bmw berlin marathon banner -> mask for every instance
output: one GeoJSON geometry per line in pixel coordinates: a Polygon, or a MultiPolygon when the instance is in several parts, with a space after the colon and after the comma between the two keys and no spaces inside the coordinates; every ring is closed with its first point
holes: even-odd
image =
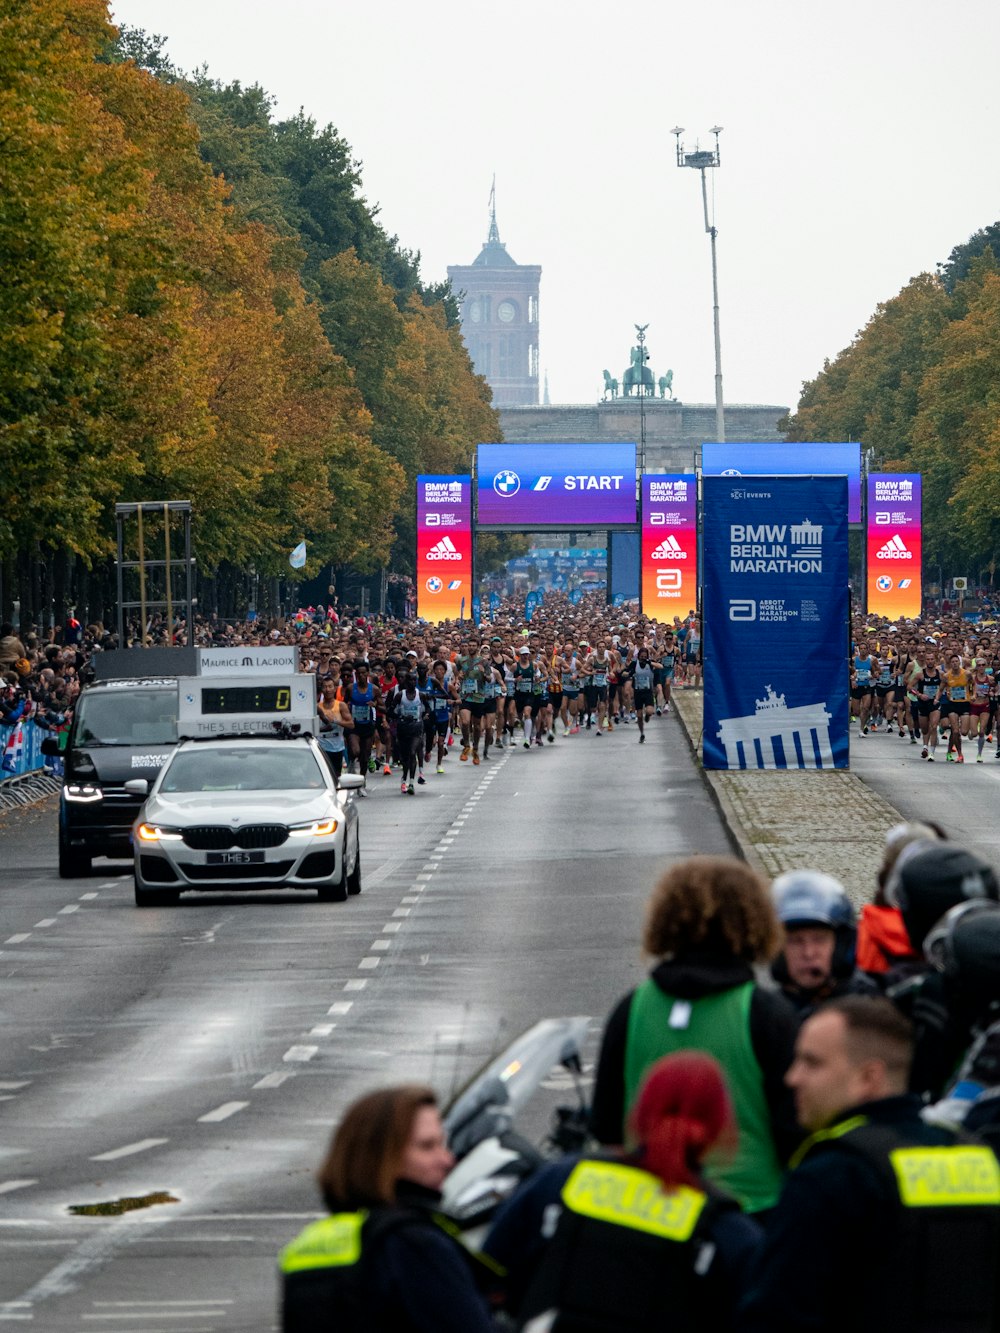
{"type": "Polygon", "coordinates": [[[669,623],[676,614],[682,618],[697,608],[697,484],[694,475],[645,474],[642,479],[641,528],[641,607],[646,616],[669,623]]]}
{"type": "Polygon", "coordinates": [[[417,615],[432,623],[471,617],[472,562],[471,476],[422,476],[417,477],[417,526],[416,535],[417,615]]]}
{"type": "Polygon", "coordinates": [[[921,474],[868,474],[867,585],[867,608],[869,612],[892,620],[919,617],[922,609],[921,474]]]}
{"type": "Polygon", "coordinates": [[[704,592],[704,766],[710,769],[844,768],[848,767],[849,700],[846,627],[848,580],[847,478],[842,476],[756,476],[739,479],[703,476],[704,592]]]}
{"type": "Polygon", "coordinates": [[[601,528],[636,525],[636,453],[634,444],[514,444],[480,444],[477,453],[477,519],[479,526],[519,530],[541,530],[558,527],[601,528]]]}

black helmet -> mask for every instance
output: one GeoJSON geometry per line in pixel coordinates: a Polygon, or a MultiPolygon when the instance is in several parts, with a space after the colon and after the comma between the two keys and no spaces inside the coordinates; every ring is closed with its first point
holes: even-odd
{"type": "MultiPolygon", "coordinates": [[[[834,877],[823,872],[805,869],[785,872],[772,881],[771,892],[777,916],[786,929],[809,926],[829,927],[835,933],[835,944],[831,967],[833,976],[840,980],[850,977],[855,967],[856,926],[854,908],[842,884],[834,877]]],[[[782,985],[789,978],[783,952],[772,966],[772,974],[782,985]]]]}
{"type": "Polygon", "coordinates": [[[886,888],[888,901],[900,910],[914,949],[922,951],[926,936],[938,920],[951,908],[962,902],[979,899],[1000,900],[1000,884],[993,868],[979,856],[952,843],[938,842],[915,842],[904,848],[893,867],[886,888]]]}
{"type": "Polygon", "coordinates": [[[929,932],[924,943],[925,957],[949,980],[970,997],[988,1004],[1000,998],[1000,904],[987,898],[964,902],[950,909],[929,932]]]}

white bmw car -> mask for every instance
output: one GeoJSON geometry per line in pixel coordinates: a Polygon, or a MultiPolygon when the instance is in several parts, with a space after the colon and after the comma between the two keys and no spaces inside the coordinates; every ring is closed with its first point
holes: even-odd
{"type": "Polygon", "coordinates": [[[173,905],[182,891],[240,891],[285,888],[316,891],[321,901],[341,901],[362,890],[357,810],[346,794],[364,784],[361,777],[344,774],[338,787],[318,745],[311,737],[184,740],[172,753],[149,790],[141,778],[125,785],[147,798],[132,831],[136,906],[173,905]]]}

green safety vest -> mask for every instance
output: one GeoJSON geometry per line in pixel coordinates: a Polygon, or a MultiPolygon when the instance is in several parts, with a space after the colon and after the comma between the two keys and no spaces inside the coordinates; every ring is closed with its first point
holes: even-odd
{"type": "Polygon", "coordinates": [[[752,1046],[749,1019],[753,982],[689,1001],[665,994],[651,977],[637,988],[631,1000],[625,1054],[625,1106],[631,1107],[648,1070],[661,1057],[682,1050],[698,1050],[712,1055],[722,1067],[734,1107],[738,1131],[736,1155],[704,1162],[705,1176],[735,1196],[747,1213],[773,1208],[780,1192],[784,1173],[773,1141],[770,1113],[764,1092],[763,1075],[752,1046]],[[685,1025],[670,1026],[674,1006],[684,1006],[685,1025]]]}

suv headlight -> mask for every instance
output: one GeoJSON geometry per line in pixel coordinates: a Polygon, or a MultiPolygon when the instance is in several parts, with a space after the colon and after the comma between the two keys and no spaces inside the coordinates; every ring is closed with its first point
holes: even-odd
{"type": "Polygon", "coordinates": [[[144,842],[161,842],[182,840],[183,835],[180,831],[154,824],[143,822],[137,827],[137,837],[144,842]]]}
{"type": "Polygon", "coordinates": [[[296,838],[321,837],[334,835],[338,827],[338,821],[332,818],[328,818],[289,827],[289,836],[296,838]]]}
{"type": "Polygon", "coordinates": [[[72,783],[64,786],[64,793],[67,800],[81,803],[101,801],[103,797],[103,790],[98,786],[87,784],[72,783]]]}

